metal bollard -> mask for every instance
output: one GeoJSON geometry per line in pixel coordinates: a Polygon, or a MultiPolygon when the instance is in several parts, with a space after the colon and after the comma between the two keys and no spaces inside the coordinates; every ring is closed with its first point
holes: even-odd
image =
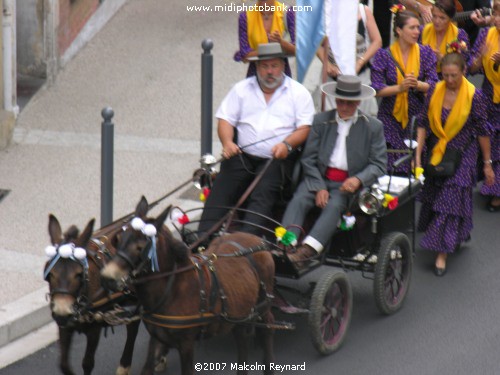
{"type": "Polygon", "coordinates": [[[114,143],[114,124],[110,121],[114,115],[112,108],[106,107],[101,112],[103,119],[101,130],[101,228],[112,222],[113,212],[113,165],[114,143]]]}
{"type": "Polygon", "coordinates": [[[204,51],[201,58],[201,78],[202,82],[201,93],[201,156],[202,156],[208,153],[212,154],[212,118],[213,86],[213,57],[210,52],[213,47],[213,41],[209,39],[205,39],[202,43],[202,47],[204,51]]]}

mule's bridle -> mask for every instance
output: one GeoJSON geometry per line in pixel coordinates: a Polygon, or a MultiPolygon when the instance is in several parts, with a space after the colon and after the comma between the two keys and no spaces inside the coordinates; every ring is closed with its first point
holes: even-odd
{"type": "MultiPolygon", "coordinates": [[[[80,260],[72,255],[63,259],[68,259],[79,264],[82,267],[83,271],[82,285],[73,293],[66,289],[58,288],[51,290],[48,294],[51,298],[57,294],[65,295],[69,295],[73,297],[78,301],[82,299],[88,299],[86,295],[88,291],[89,277],[89,268],[87,258],[80,260]]],[[[59,252],[59,248],[65,244],[58,244],[56,248],[56,255],[51,259],[49,264],[46,267],[44,271],[44,280],[47,281],[51,271],[58,262],[60,260],[63,258],[59,252]]]]}

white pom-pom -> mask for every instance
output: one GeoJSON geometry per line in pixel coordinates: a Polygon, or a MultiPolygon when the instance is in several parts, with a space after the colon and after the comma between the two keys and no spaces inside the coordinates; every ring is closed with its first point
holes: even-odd
{"type": "Polygon", "coordinates": [[[59,251],[60,256],[63,258],[69,258],[73,253],[73,246],[69,245],[71,244],[66,244],[61,246],[60,246],[58,251],[59,251]]]}
{"type": "Polygon", "coordinates": [[[175,208],[171,210],[170,217],[173,222],[177,222],[179,218],[180,218],[185,214],[179,208],[175,208]]]}
{"type": "Polygon", "coordinates": [[[86,256],[86,250],[80,247],[78,247],[74,249],[74,257],[79,260],[83,260],[86,256]]]}
{"type": "Polygon", "coordinates": [[[46,253],[47,257],[52,258],[56,255],[57,252],[55,247],[51,245],[50,245],[45,248],[45,255],[46,253]]]}
{"type": "Polygon", "coordinates": [[[131,225],[134,230],[140,231],[144,228],[145,224],[143,220],[137,217],[136,217],[131,221],[131,225]]]}
{"type": "Polygon", "coordinates": [[[152,224],[148,224],[143,228],[143,232],[146,236],[151,237],[155,236],[157,233],[156,227],[152,224]]]}

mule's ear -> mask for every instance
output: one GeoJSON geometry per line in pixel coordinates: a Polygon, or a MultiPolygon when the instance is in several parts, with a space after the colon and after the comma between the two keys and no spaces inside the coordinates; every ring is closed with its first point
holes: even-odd
{"type": "Polygon", "coordinates": [[[80,247],[85,248],[87,245],[92,235],[95,221],[95,219],[91,219],[81,234],[78,238],[77,242],[80,247]]]}
{"type": "Polygon", "coordinates": [[[172,207],[172,205],[170,205],[155,219],[154,224],[154,225],[157,229],[157,231],[159,231],[163,225],[169,214],[172,207]]]}
{"type": "Polygon", "coordinates": [[[136,207],[135,216],[141,218],[145,218],[148,211],[149,205],[145,197],[143,196],[142,196],[137,206],[136,207]]]}
{"type": "Polygon", "coordinates": [[[59,222],[56,217],[52,214],[49,214],[49,222],[48,229],[51,241],[51,242],[54,246],[62,241],[62,230],[59,222]]]}

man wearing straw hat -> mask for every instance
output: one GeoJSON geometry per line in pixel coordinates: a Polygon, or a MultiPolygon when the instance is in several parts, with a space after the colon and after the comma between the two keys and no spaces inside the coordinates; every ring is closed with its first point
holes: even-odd
{"type": "MultiPolygon", "coordinates": [[[[223,161],[211,192],[207,199],[198,230],[200,234],[208,232],[227,212],[227,207],[234,206],[250,184],[265,168],[269,159],[273,159],[247,200],[247,209],[271,217],[274,203],[278,200],[284,181],[284,169],[293,165],[290,157],[294,149],[304,143],[307,137],[314,114],[314,107],[311,95],[305,87],[284,74],[285,56],[279,43],[270,43],[258,45],[258,55],[248,59],[257,63],[257,74],[237,83],[224,99],[216,113],[218,120],[218,134],[223,147],[222,151],[223,161]]],[[[253,224],[240,229],[248,232],[259,233],[258,226],[267,224],[266,219],[261,216],[247,213],[243,220],[253,224]]]]}
{"type": "Polygon", "coordinates": [[[283,225],[286,229],[295,233],[299,238],[304,220],[309,210],[316,206],[323,210],[311,230],[294,253],[289,254],[289,258],[299,268],[303,267],[321,252],[336,230],[341,215],[347,209],[349,200],[362,186],[369,186],[386,173],[387,152],[382,123],[375,118],[366,115],[358,109],[361,100],[375,96],[375,89],[363,84],[358,76],[343,75],[338,77],[337,82],[330,82],[322,85],[322,92],[335,98],[337,109],[321,113],[316,115],[301,158],[303,179],[287,208],[283,218],[283,225]]]}

